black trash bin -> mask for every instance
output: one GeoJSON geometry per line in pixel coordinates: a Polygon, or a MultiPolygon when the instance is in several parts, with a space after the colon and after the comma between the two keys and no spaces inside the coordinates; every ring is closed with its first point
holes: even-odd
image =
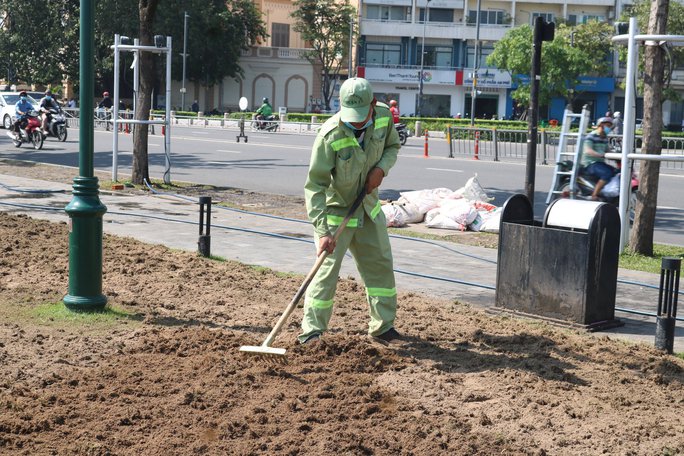
{"type": "Polygon", "coordinates": [[[543,224],[534,221],[532,207],[527,197],[520,194],[510,198],[504,205],[501,220],[498,254],[496,304],[497,309],[519,313],[594,330],[622,325],[614,316],[619,252],[620,219],[617,209],[610,204],[580,200],[560,199],[553,202],[546,211],[543,224]]]}

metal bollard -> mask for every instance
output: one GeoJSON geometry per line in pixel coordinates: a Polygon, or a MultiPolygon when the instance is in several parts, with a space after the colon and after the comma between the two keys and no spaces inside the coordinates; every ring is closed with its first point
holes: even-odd
{"type": "Polygon", "coordinates": [[[199,233],[198,249],[201,256],[210,257],[210,246],[211,242],[210,231],[211,221],[210,223],[211,215],[211,208],[212,202],[211,197],[199,197],[200,210],[199,233]]]}
{"type": "Polygon", "coordinates": [[[673,353],[675,326],[681,264],[681,258],[669,257],[663,257],[661,265],[661,273],[659,294],[656,325],[655,347],[670,354],[673,353]]]}

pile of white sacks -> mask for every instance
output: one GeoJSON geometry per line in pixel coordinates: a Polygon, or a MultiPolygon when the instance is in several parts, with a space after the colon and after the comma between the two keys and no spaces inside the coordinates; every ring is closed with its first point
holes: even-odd
{"type": "Polygon", "coordinates": [[[501,209],[489,203],[493,198],[488,197],[475,175],[467,181],[465,186],[455,191],[445,188],[440,188],[406,192],[401,193],[399,200],[382,205],[382,209],[386,217],[388,227],[402,227],[408,224],[425,222],[426,227],[458,230],[463,231],[468,229],[474,231],[498,232],[500,219],[501,209]]]}

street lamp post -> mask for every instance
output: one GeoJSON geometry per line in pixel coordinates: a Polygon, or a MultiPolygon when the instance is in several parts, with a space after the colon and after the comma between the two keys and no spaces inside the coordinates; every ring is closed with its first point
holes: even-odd
{"type": "Polygon", "coordinates": [[[471,103],[471,114],[470,125],[474,126],[475,111],[477,92],[477,79],[480,60],[479,55],[479,40],[480,22],[481,4],[481,0],[477,0],[476,25],[476,37],[474,53],[474,66],[472,80],[471,103]]]}
{"type": "Polygon", "coordinates": [[[186,68],[187,46],[187,28],[189,15],[184,11],[184,28],[183,47],[183,51],[182,58],[183,56],[182,73],[181,101],[181,110],[184,111],[185,109],[185,99],[186,89],[185,85],[186,77],[186,68]]]}
{"type": "Polygon", "coordinates": [[[419,80],[419,93],[417,115],[419,118],[422,114],[423,98],[423,75],[424,65],[425,45],[426,25],[428,20],[429,12],[429,2],[432,0],[427,0],[426,5],[425,12],[423,20],[423,29],[422,44],[421,53],[420,68],[418,76],[419,80]]]}

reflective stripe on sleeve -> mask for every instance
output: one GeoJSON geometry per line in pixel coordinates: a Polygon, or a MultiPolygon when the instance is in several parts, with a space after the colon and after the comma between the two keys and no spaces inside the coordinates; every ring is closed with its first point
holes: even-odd
{"type": "Polygon", "coordinates": [[[379,297],[392,297],[397,295],[396,288],[366,288],[368,296],[379,297]]]}
{"type": "Polygon", "coordinates": [[[346,147],[355,147],[359,145],[355,137],[346,137],[332,142],[330,145],[334,151],[338,151],[346,147]]]}
{"type": "Polygon", "coordinates": [[[376,128],[380,128],[387,127],[389,124],[390,117],[382,117],[375,120],[375,124],[376,128]]]}
{"type": "MultiPolygon", "coordinates": [[[[327,222],[329,225],[336,226],[341,226],[343,219],[344,221],[344,217],[340,216],[331,215],[327,215],[327,222]]],[[[358,219],[354,218],[351,218],[348,223],[347,226],[349,228],[354,228],[358,227],[358,219]]]]}

